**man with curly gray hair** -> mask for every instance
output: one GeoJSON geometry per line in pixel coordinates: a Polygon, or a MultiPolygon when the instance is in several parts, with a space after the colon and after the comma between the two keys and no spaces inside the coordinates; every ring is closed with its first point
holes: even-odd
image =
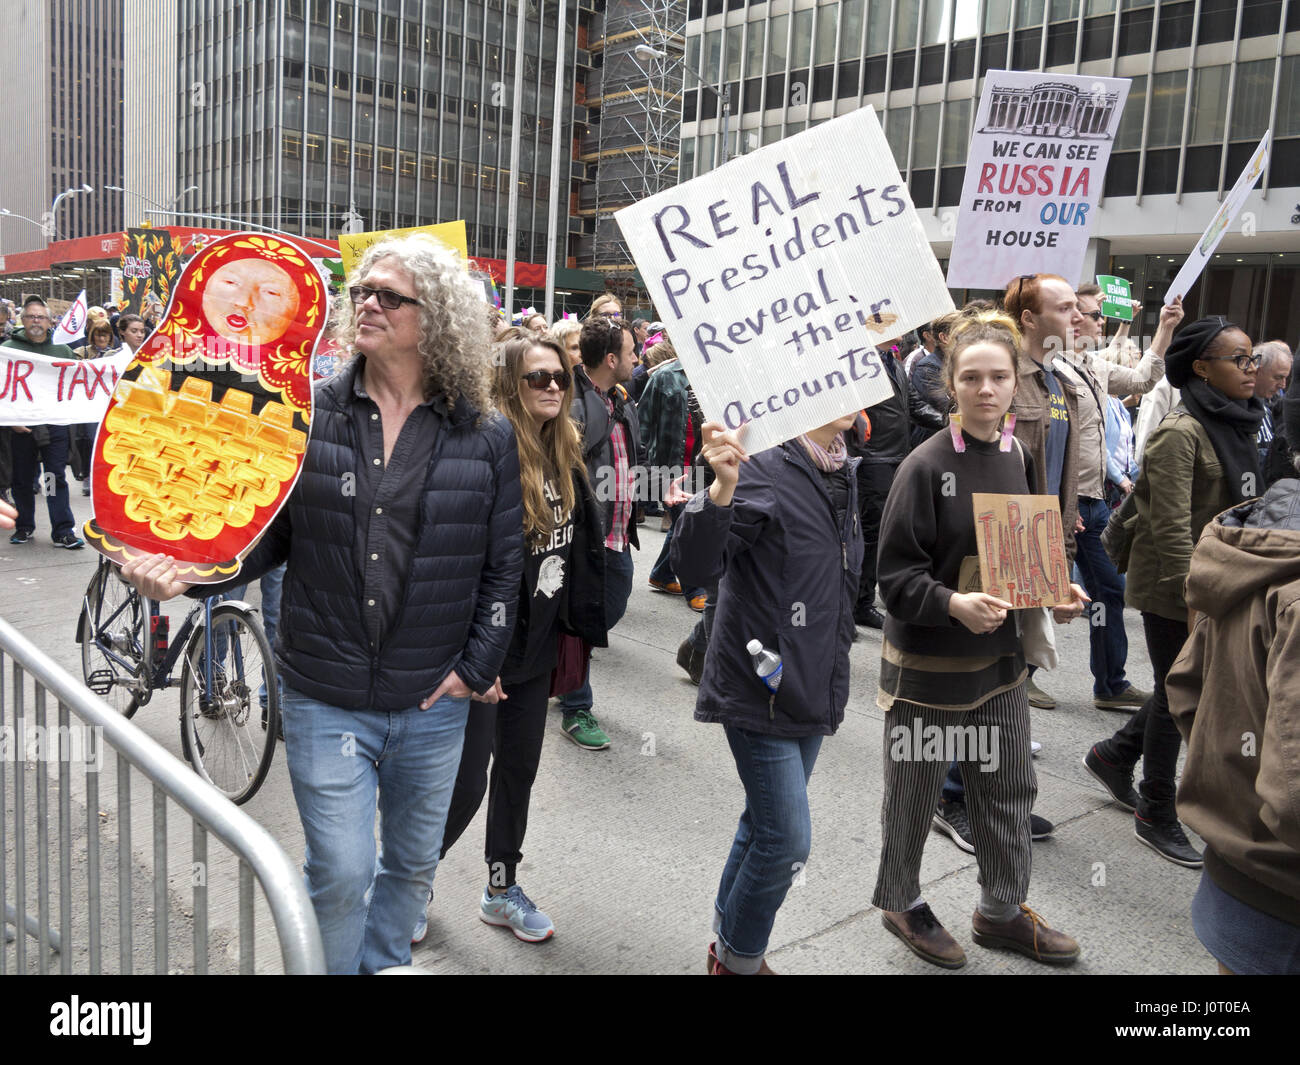
{"type": "MultiPolygon", "coordinates": [[[[250,581],[287,560],[276,653],[284,686],[283,721],[289,772],[306,839],[306,874],[331,973],[371,972],[411,963],[410,933],[425,906],[438,859],[471,699],[496,702],[501,693],[498,675],[511,639],[522,569],[522,510],[514,431],[489,406],[490,332],[481,301],[454,254],[424,237],[385,240],[365,251],[337,308],[336,338],[355,358],[316,389],[310,441],[301,474],[286,504],[232,583],[250,581]],[[376,863],[374,828],[376,805],[381,815],[381,855],[376,863]]],[[[187,590],[167,555],[125,565],[122,573],[146,595],[164,600],[187,590]]],[[[221,585],[195,589],[198,595],[223,590],[221,585]]]]}

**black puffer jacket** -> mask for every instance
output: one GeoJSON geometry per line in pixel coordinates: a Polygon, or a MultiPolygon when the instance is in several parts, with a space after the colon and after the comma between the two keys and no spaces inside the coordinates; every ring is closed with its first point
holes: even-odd
{"type": "MultiPolygon", "coordinates": [[[[362,576],[356,570],[351,542],[364,531],[367,516],[355,514],[356,495],[344,492],[345,476],[357,471],[359,451],[348,407],[357,363],[315,388],[311,434],[302,472],[283,509],[248,558],[233,585],[252,581],[287,560],[275,654],[285,683],[311,697],[346,709],[409,710],[430,694],[453,669],[474,692],[486,692],[499,674],[515,623],[522,566],[523,532],[518,460],[513,428],[500,416],[476,426],[477,414],[462,397],[439,433],[425,479],[415,546],[400,613],[380,647],[372,653],[361,608],[362,576]]],[[[210,594],[223,586],[196,587],[190,595],[210,594]]]]}
{"type": "Polygon", "coordinates": [[[752,456],[742,467],[731,507],[715,507],[706,491],[694,495],[674,528],[671,552],[672,568],[684,586],[710,586],[720,579],[717,608],[695,712],[696,719],[784,737],[833,734],[841,723],[849,693],[849,650],[854,632],[853,607],[856,599],[863,551],[857,500],[856,458],[846,462],[847,502],[842,525],[822,478],[798,444],[789,442],[752,456]],[[755,638],[782,656],[782,681],[774,696],[756,675],[745,644],[755,638]]]}

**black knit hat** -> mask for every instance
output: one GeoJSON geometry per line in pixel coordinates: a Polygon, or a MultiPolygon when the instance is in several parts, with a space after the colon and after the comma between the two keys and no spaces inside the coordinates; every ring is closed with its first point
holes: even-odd
{"type": "Polygon", "coordinates": [[[1241,328],[1222,316],[1209,316],[1185,325],[1174,337],[1165,357],[1165,374],[1172,386],[1182,389],[1191,378],[1193,362],[1202,357],[1215,338],[1224,331],[1241,328]]]}

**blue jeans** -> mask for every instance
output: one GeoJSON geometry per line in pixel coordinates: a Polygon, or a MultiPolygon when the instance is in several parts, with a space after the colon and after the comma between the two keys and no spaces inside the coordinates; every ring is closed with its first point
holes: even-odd
{"type": "Polygon", "coordinates": [[[11,432],[13,473],[11,486],[17,513],[15,531],[35,532],[35,484],[40,468],[45,469],[40,488],[46,499],[52,537],[57,538],[73,530],[75,522],[71,509],[65,469],[68,463],[70,436],[68,426],[46,426],[51,442],[38,449],[31,433],[11,432]]]}
{"type": "Polygon", "coordinates": [[[723,726],[747,797],[715,902],[718,957],[726,968],[739,973],[757,973],[765,953],[776,914],[807,860],[811,845],[811,824],[806,785],[813,770],[823,737],[782,738],[723,726]]]}
{"type": "Polygon", "coordinates": [[[1079,497],[1079,510],[1085,527],[1076,537],[1077,551],[1076,562],[1085,589],[1093,600],[1083,615],[1090,620],[1090,665],[1094,680],[1094,695],[1103,698],[1123,693],[1130,686],[1125,674],[1128,645],[1123,619],[1124,599],[1124,582],[1101,544],[1101,536],[1112,512],[1105,502],[1079,497]]]}
{"type": "MultiPolygon", "coordinates": [[[[634,574],[634,563],[630,553],[633,549],[629,546],[620,552],[606,548],[605,605],[607,628],[611,630],[624,615],[631,592],[634,574]]],[[[559,697],[559,706],[565,715],[592,708],[594,699],[590,681],[590,663],[582,685],[577,689],[559,697]]]]}
{"type": "Polygon", "coordinates": [[[328,971],[333,974],[370,973],[411,962],[410,933],[427,904],[462,749],[470,699],[442,698],[426,712],[414,708],[400,713],[345,710],[311,698],[286,686],[282,703],[288,769],[306,840],[305,876],[323,940],[328,971]],[[381,819],[382,858],[376,863],[374,825],[377,804],[381,819]]]}
{"type": "MultiPolygon", "coordinates": [[[[673,532],[678,519],[685,509],[685,503],[667,507],[670,524],[659,555],[650,573],[650,580],[666,584],[677,580],[671,565],[670,554],[673,532]]],[[[682,586],[682,593],[688,600],[704,593],[704,589],[682,586]]]]}

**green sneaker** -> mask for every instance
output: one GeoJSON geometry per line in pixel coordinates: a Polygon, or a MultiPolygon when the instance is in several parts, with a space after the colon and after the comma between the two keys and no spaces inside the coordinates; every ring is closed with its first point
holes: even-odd
{"type": "Polygon", "coordinates": [[[562,732],[581,748],[593,751],[607,749],[610,745],[609,737],[602,731],[593,715],[586,709],[562,716],[562,732]]]}

